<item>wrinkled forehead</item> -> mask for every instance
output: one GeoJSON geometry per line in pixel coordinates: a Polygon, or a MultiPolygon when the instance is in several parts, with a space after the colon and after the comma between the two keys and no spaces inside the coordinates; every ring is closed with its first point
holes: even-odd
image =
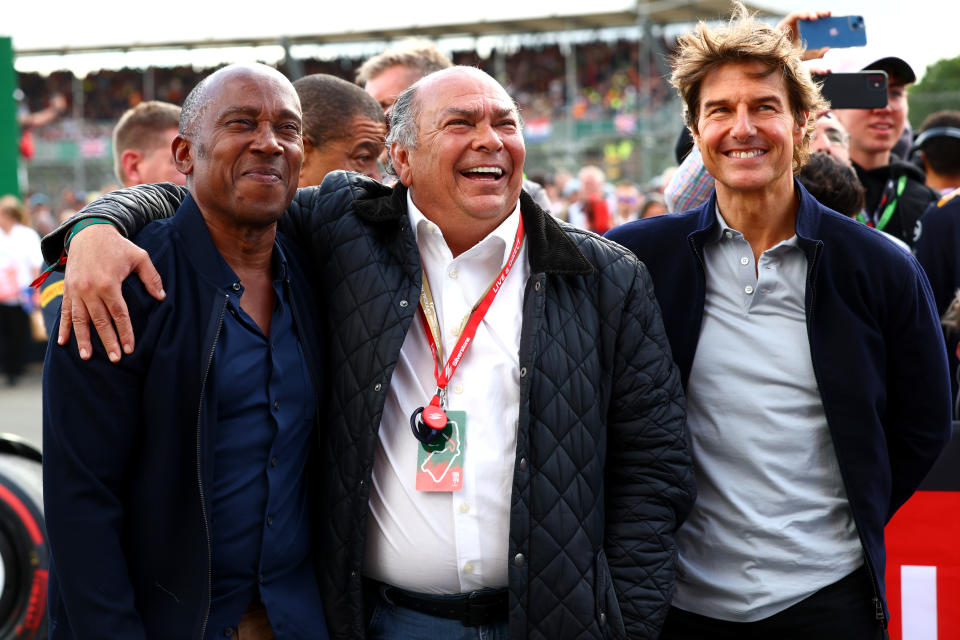
{"type": "Polygon", "coordinates": [[[227,70],[220,77],[213,78],[204,96],[208,104],[215,106],[210,110],[215,118],[218,112],[240,106],[251,108],[291,110],[301,117],[300,100],[292,84],[284,77],[278,73],[269,73],[258,69],[239,68],[227,70]]]}
{"type": "Polygon", "coordinates": [[[452,112],[466,112],[495,117],[501,117],[509,115],[518,116],[516,105],[501,85],[492,78],[478,71],[475,73],[458,69],[454,74],[441,72],[427,79],[418,91],[422,111],[437,114],[452,112]]]}

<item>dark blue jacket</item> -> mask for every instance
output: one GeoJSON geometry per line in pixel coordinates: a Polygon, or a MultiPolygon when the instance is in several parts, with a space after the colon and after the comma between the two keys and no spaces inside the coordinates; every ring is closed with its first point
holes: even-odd
{"type": "MultiPolygon", "coordinates": [[[[920,484],[949,438],[951,427],[949,384],[941,333],[928,281],[915,259],[880,234],[819,204],[799,183],[794,184],[801,198],[795,228],[799,243],[807,258],[806,317],[813,367],[852,511],[879,597],[884,594],[884,525],[920,484]]],[[[649,268],[674,356],[686,388],[700,333],[705,295],[703,247],[716,223],[716,193],[703,205],[685,213],[636,221],[610,231],[607,236],[632,250],[649,268]]]]}
{"type": "MultiPolygon", "coordinates": [[[[135,241],[149,253],[162,278],[168,297],[160,303],[148,294],[134,274],[122,287],[136,335],[136,351],[111,365],[97,339],[92,360],[80,362],[75,341],[65,347],[49,346],[44,372],[44,494],[47,526],[52,552],[49,588],[50,638],[84,637],[136,639],[202,638],[210,601],[210,539],[207,518],[212,481],[217,399],[212,362],[227,302],[221,260],[197,206],[188,198],[174,218],[148,226],[135,241]]],[[[297,249],[280,234],[276,238],[288,262],[287,287],[308,367],[320,362],[310,288],[296,261],[297,249]]],[[[317,370],[313,370],[314,389],[322,389],[317,370]]]]}
{"type": "MultiPolygon", "coordinates": [[[[960,286],[960,260],[957,255],[960,250],[960,188],[929,207],[917,226],[914,248],[916,257],[928,276],[938,312],[942,316],[949,307],[960,286]]],[[[958,384],[957,375],[960,371],[960,362],[957,357],[958,339],[960,339],[960,327],[946,327],[944,332],[951,375],[953,397],[957,398],[958,384]]]]}

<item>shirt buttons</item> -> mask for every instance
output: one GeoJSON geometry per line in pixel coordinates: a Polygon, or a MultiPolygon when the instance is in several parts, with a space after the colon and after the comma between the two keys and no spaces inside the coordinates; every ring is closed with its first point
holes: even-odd
{"type": "Polygon", "coordinates": [[[279,408],[279,401],[277,400],[275,400],[273,404],[273,408],[274,410],[278,410],[279,408]]]}
{"type": "Polygon", "coordinates": [[[223,636],[226,637],[232,638],[234,635],[234,629],[231,627],[225,627],[223,630],[223,636]]]}
{"type": "Polygon", "coordinates": [[[524,457],[520,459],[519,464],[519,468],[521,472],[525,472],[528,468],[528,464],[527,459],[524,457]]]}
{"type": "Polygon", "coordinates": [[[461,503],[459,507],[459,511],[464,514],[469,512],[470,508],[469,504],[465,503],[461,503]]]}
{"type": "Polygon", "coordinates": [[[750,285],[746,285],[748,286],[745,286],[744,290],[746,294],[752,294],[754,291],[754,287],[750,285]]]}
{"type": "Polygon", "coordinates": [[[467,573],[469,573],[473,572],[475,567],[474,567],[473,563],[467,562],[463,567],[463,571],[467,573]]]}
{"type": "Polygon", "coordinates": [[[521,553],[517,553],[513,559],[515,566],[519,567],[523,567],[525,564],[525,556],[521,553]]]}
{"type": "Polygon", "coordinates": [[[266,520],[266,522],[268,526],[272,526],[273,522],[272,516],[268,516],[266,520]]]}
{"type": "Polygon", "coordinates": [[[733,236],[732,232],[728,231],[726,231],[725,234],[724,234],[727,239],[731,239],[733,236]]]}
{"type": "Polygon", "coordinates": [[[456,269],[452,269],[448,274],[451,279],[455,279],[458,277],[458,273],[456,269]]]}
{"type": "Polygon", "coordinates": [[[236,282],[231,285],[232,290],[237,291],[241,290],[241,284],[240,282],[236,282]]]}
{"type": "Polygon", "coordinates": [[[749,258],[745,256],[740,258],[740,263],[743,265],[748,265],[749,263],[749,258]]]}
{"type": "Polygon", "coordinates": [[[408,301],[406,300],[402,300],[399,302],[399,306],[402,308],[406,308],[408,305],[408,301]]]}
{"type": "Polygon", "coordinates": [[[453,392],[459,394],[463,393],[463,385],[461,384],[457,384],[453,386],[453,392]]]}
{"type": "Polygon", "coordinates": [[[270,466],[272,467],[276,467],[278,462],[278,460],[276,456],[275,456],[271,458],[270,462],[270,466]]]}

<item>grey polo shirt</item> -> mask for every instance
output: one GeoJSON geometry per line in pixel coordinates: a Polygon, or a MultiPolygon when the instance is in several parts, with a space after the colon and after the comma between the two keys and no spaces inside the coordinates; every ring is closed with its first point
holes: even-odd
{"type": "Polygon", "coordinates": [[[741,233],[729,227],[717,210],[717,234],[705,245],[706,295],[700,336],[687,387],[688,421],[698,488],[697,504],[678,533],[679,565],[674,607],[706,616],[731,621],[755,621],[774,615],[853,572],[863,563],[863,554],[843,484],[814,373],[806,326],[805,301],[807,262],[795,235],[764,252],[756,266],[752,249],[741,233]]]}

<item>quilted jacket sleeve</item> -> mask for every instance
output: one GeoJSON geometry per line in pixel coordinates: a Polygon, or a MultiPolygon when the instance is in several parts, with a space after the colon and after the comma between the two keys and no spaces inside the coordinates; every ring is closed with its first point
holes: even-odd
{"type": "Polygon", "coordinates": [[[103,218],[109,220],[126,238],[131,238],[141,229],[153,220],[172,217],[187,194],[186,188],[169,183],[160,183],[130,187],[110,192],[93,201],[42,239],[42,249],[45,261],[49,264],[56,264],[64,247],[64,242],[75,223],[85,218],[103,218]]]}
{"type": "Polygon", "coordinates": [[[641,263],[635,263],[632,283],[627,290],[615,357],[608,429],[608,446],[606,470],[606,521],[605,552],[628,638],[657,638],[673,595],[676,558],[675,533],[692,507],[695,495],[693,472],[685,431],[685,404],[678,370],[673,361],[649,273],[641,263]]]}

